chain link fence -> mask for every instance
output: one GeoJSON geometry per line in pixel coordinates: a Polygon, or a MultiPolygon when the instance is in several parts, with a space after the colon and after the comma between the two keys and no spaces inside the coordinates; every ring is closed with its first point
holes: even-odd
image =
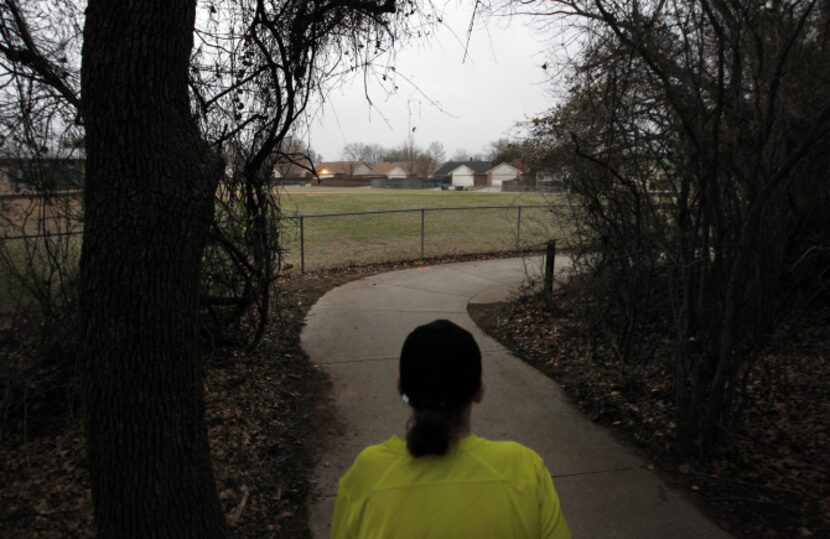
{"type": "Polygon", "coordinates": [[[565,240],[570,236],[568,224],[570,207],[563,205],[535,205],[505,206],[488,206],[405,209],[378,211],[316,214],[283,217],[281,245],[285,250],[283,261],[301,272],[347,265],[404,260],[450,255],[542,249],[546,241],[555,237],[565,240]]]}
{"type": "MultiPolygon", "coordinates": [[[[570,236],[570,207],[565,205],[524,205],[520,206],[485,206],[411,209],[285,216],[281,218],[281,243],[285,270],[303,272],[356,264],[364,264],[463,254],[535,250],[541,250],[549,239],[557,238],[562,246],[567,246],[570,236]]],[[[6,305],[23,294],[21,276],[36,279],[40,284],[61,281],[77,271],[82,231],[76,229],[43,234],[0,235],[0,254],[3,270],[0,274],[0,304],[6,305]]]]}

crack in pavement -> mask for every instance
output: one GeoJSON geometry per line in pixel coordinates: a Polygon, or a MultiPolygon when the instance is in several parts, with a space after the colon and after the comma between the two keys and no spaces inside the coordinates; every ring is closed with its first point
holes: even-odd
{"type": "Polygon", "coordinates": [[[458,273],[468,276],[478,278],[478,279],[488,281],[497,285],[502,286],[510,285],[515,283],[515,280],[507,281],[501,281],[493,279],[488,277],[484,277],[456,268],[447,267],[447,270],[458,273]]]}
{"type": "Polygon", "coordinates": [[[645,465],[640,465],[638,466],[625,467],[603,470],[580,472],[567,473],[559,474],[550,474],[554,478],[562,478],[583,476],[600,474],[622,472],[627,471],[648,469],[645,465]]]}
{"type": "Polygon", "coordinates": [[[420,292],[427,292],[452,296],[463,297],[471,297],[470,295],[461,293],[453,292],[448,292],[440,290],[431,289],[427,288],[419,288],[411,286],[399,285],[391,284],[383,282],[377,281],[372,281],[367,279],[367,281],[373,284],[387,287],[392,288],[398,288],[402,289],[415,291],[420,292]]]}

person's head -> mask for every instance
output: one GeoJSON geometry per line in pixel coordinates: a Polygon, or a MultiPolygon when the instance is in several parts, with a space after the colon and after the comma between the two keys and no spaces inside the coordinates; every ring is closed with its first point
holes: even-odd
{"type": "Polygon", "coordinates": [[[416,457],[427,455],[444,455],[464,422],[471,403],[481,398],[481,355],[479,347],[469,332],[447,320],[438,320],[418,327],[406,338],[402,348],[400,360],[400,391],[415,413],[407,434],[407,446],[410,453],[416,457]]]}

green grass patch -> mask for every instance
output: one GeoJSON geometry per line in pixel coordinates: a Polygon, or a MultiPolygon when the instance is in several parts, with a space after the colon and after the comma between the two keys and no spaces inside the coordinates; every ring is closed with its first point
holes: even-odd
{"type": "Polygon", "coordinates": [[[322,213],[336,213],[381,210],[448,207],[532,205],[558,203],[565,203],[561,195],[532,193],[498,193],[467,191],[409,190],[357,188],[335,188],[306,186],[304,187],[288,187],[280,190],[280,199],[283,210],[287,215],[304,215],[322,213]]]}
{"type": "MultiPolygon", "coordinates": [[[[305,266],[307,270],[417,258],[421,256],[421,212],[321,217],[312,217],[317,214],[414,209],[424,208],[423,253],[425,257],[537,248],[553,237],[565,245],[571,235],[567,224],[568,210],[555,208],[566,203],[563,196],[533,193],[501,193],[371,189],[359,188],[294,187],[281,189],[280,202],[286,215],[306,215],[304,222],[305,266]],[[519,218],[516,206],[546,205],[542,208],[523,207],[519,218]],[[440,208],[469,208],[462,210],[440,211],[440,208]],[[484,206],[503,206],[495,209],[481,208],[484,206]]],[[[28,259],[34,265],[26,270],[43,282],[54,282],[56,276],[48,271],[48,253],[36,241],[6,240],[6,261],[25,271],[28,259]]],[[[298,219],[286,219],[280,244],[286,249],[284,261],[296,269],[300,267],[300,232],[298,219]]],[[[4,270],[0,276],[0,311],[5,311],[28,295],[12,272],[4,270]]],[[[76,272],[80,246],[80,236],[76,236],[60,250],[63,267],[76,272]]]]}
{"type": "MultiPolygon", "coordinates": [[[[350,264],[361,264],[419,258],[422,253],[421,212],[315,217],[316,214],[414,209],[425,208],[423,228],[423,257],[453,254],[464,254],[538,248],[551,238],[566,240],[569,235],[566,220],[568,211],[555,209],[555,205],[566,203],[560,196],[531,193],[498,193],[316,188],[306,187],[286,190],[282,194],[281,200],[286,215],[304,215],[303,230],[305,269],[310,270],[350,264]],[[547,205],[542,208],[522,207],[520,218],[516,205],[547,205]]],[[[286,219],[281,243],[286,250],[284,260],[295,268],[300,267],[300,220],[286,219]]]]}

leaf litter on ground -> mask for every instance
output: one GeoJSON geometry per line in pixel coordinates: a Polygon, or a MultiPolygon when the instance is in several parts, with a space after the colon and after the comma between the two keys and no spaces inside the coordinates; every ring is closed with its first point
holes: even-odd
{"type": "MultiPolygon", "coordinates": [[[[596,342],[592,353],[582,322],[575,317],[575,295],[559,292],[552,310],[539,296],[527,295],[508,303],[469,306],[475,322],[519,356],[558,382],[572,402],[593,420],[612,429],[621,438],[642,448],[675,487],[686,489],[711,517],[737,537],[830,537],[830,404],[830,364],[827,353],[830,348],[830,305],[813,306],[790,317],[749,372],[742,420],[706,464],[679,457],[669,361],[654,360],[622,365],[615,358],[613,341],[596,342]]],[[[640,350],[649,358],[672,357],[671,343],[657,327],[641,336],[640,350]]]]}

